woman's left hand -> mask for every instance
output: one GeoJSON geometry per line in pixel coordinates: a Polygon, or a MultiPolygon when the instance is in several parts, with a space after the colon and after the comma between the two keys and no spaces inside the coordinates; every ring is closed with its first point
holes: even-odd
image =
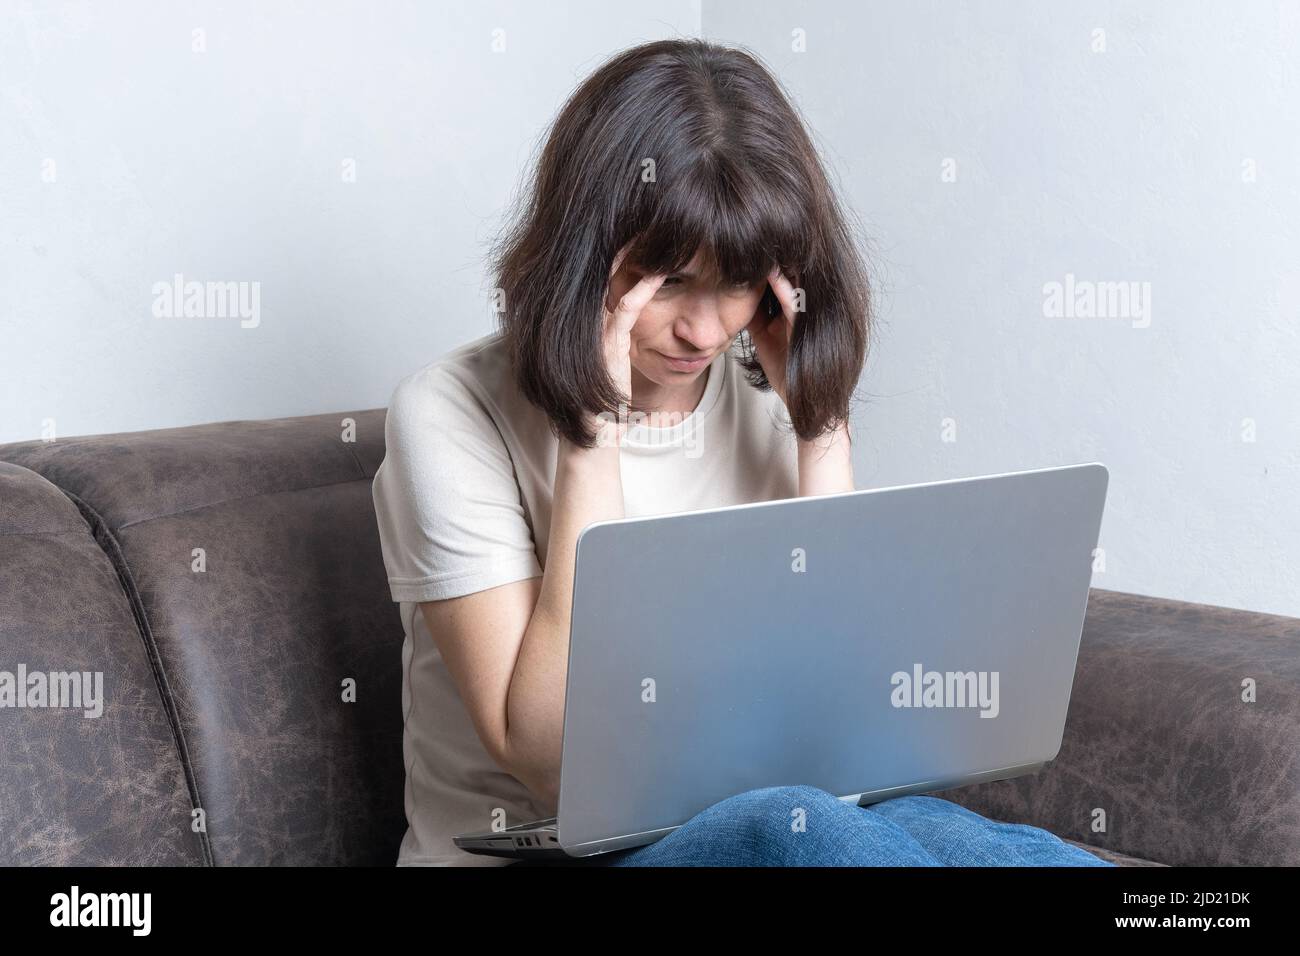
{"type": "Polygon", "coordinates": [[[786,392],[787,366],[796,313],[794,305],[795,293],[794,287],[781,271],[779,266],[774,266],[767,279],[780,305],[780,314],[769,317],[761,304],[746,328],[754,345],[756,356],[766,378],[782,401],[788,405],[786,392]]]}

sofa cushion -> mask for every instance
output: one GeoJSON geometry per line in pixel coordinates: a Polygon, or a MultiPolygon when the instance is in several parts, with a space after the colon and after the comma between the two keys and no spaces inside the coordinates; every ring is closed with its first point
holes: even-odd
{"type": "Polygon", "coordinates": [[[102,538],[118,562],[148,640],[156,646],[185,742],[215,864],[394,864],[404,829],[400,657],[403,629],[387,590],[369,484],[382,457],[384,411],[374,411],[255,422],[237,422],[5,446],[0,457],[26,465],[85,501],[103,527],[102,538]]]}
{"type": "MultiPolygon", "coordinates": [[[[199,865],[205,861],[206,841],[191,826],[191,795],[177,741],[151,661],[116,570],[94,539],[91,528],[74,503],[47,480],[24,468],[0,461],[0,669],[15,679],[21,666],[28,675],[75,672],[102,675],[102,695],[95,707],[3,707],[0,719],[0,865],[199,865]]],[[[46,703],[55,703],[47,688],[46,703]]]]}
{"type": "Polygon", "coordinates": [[[936,794],[994,819],[1029,823],[1098,848],[1174,865],[1295,865],[1300,858],[1300,768],[1294,741],[1300,738],[1300,619],[1094,589],[1090,595],[1061,751],[1046,768],[1026,776],[943,791],[936,794]],[[1243,701],[1243,682],[1254,681],[1257,700],[1243,701]],[[1104,820],[1105,828],[1093,833],[1093,819],[1104,820]]]}

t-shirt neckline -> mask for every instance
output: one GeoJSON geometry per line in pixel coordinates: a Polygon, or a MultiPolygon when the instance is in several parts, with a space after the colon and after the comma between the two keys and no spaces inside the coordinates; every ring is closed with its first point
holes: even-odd
{"type": "Polygon", "coordinates": [[[704,393],[695,409],[673,425],[665,426],[652,426],[642,422],[630,426],[623,441],[625,446],[638,449],[651,450],[666,448],[680,447],[688,434],[692,434],[701,426],[717,404],[721,395],[728,368],[728,352],[724,350],[710,364],[704,393]]]}

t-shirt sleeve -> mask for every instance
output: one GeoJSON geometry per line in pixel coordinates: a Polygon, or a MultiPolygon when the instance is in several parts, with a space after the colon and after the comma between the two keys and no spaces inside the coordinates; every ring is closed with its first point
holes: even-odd
{"type": "Polygon", "coordinates": [[[488,410],[453,370],[434,365],[403,380],[392,395],[385,424],[386,455],[371,486],[384,560],[393,601],[425,602],[461,596],[542,574],[509,452],[488,410]]]}

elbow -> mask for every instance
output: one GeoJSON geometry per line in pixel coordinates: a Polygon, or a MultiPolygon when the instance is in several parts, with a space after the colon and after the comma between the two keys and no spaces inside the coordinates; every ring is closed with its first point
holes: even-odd
{"type": "Polygon", "coordinates": [[[491,749],[491,755],[498,766],[517,780],[526,788],[535,803],[546,810],[546,815],[553,815],[558,806],[559,790],[559,767],[557,762],[554,766],[540,764],[535,760],[521,759],[520,755],[514,753],[508,739],[498,746],[491,749]]]}
{"type": "Polygon", "coordinates": [[[558,774],[553,776],[548,775],[531,783],[524,782],[525,786],[539,807],[544,808],[544,816],[554,816],[558,810],[559,788],[558,774]]]}
{"type": "Polygon", "coordinates": [[[544,771],[518,769],[509,771],[528,791],[530,796],[544,816],[554,816],[558,810],[559,788],[559,772],[552,773],[544,771]]]}

